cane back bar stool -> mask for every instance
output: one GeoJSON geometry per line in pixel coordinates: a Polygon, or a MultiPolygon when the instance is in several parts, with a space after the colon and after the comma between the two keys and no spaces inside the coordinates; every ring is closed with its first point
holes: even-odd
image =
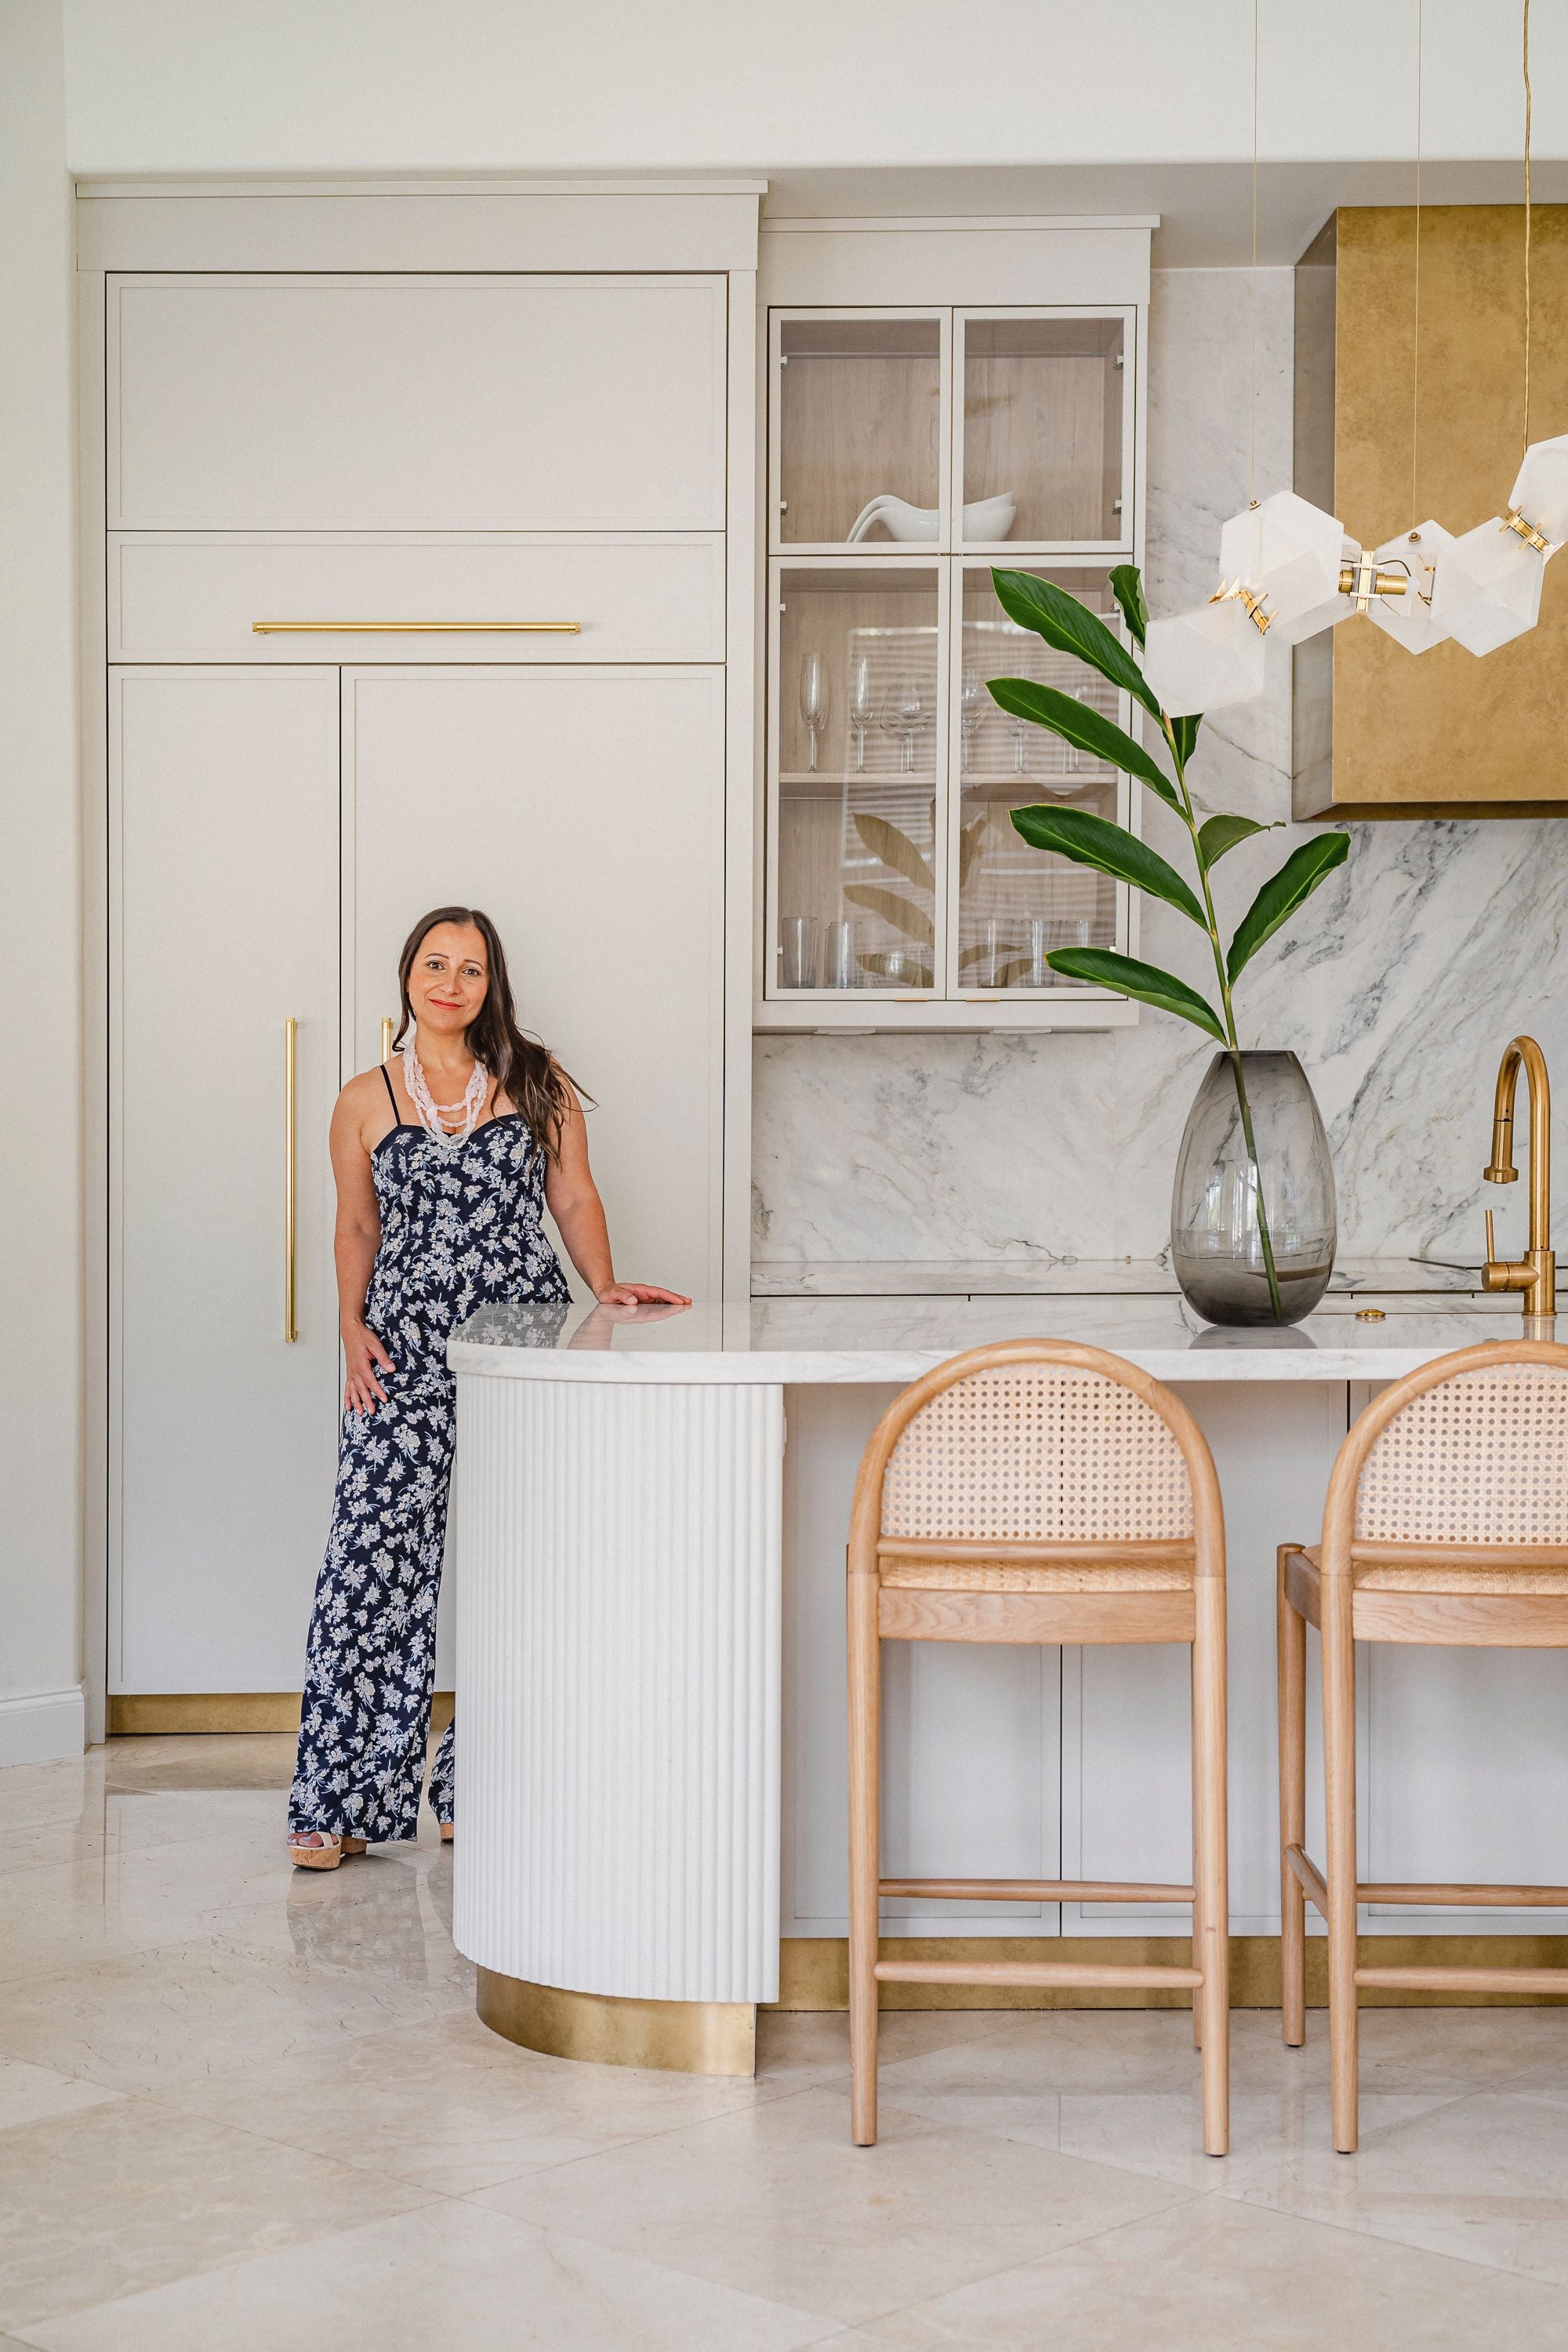
{"type": "Polygon", "coordinates": [[[1358,1881],[1355,1801],[1355,1642],[1515,1647],[1568,1647],[1568,1346],[1509,1339],[1447,1354],[1390,1386],[1360,1416],[1341,1447],[1329,1486],[1321,1548],[1280,1547],[1278,1596],[1284,2041],[1294,2047],[1305,2042],[1305,1903],[1310,1898],[1327,1919],[1333,2142],[1342,2153],[1357,2147],[1358,1987],[1568,1994],[1568,1969],[1357,1966],[1357,1904],[1568,1906],[1568,1886],[1376,1884],[1358,1881]],[[1305,1627],[1317,1625],[1321,1642],[1327,1844],[1325,1871],[1305,1853],[1305,1627]]]}
{"type": "Polygon", "coordinates": [[[1191,1989],[1201,2051],[1205,2149],[1219,2156],[1227,2150],[1228,1930],[1226,1794],[1226,1599],[1223,1515],[1213,1460],[1200,1430],[1173,1393],[1125,1360],[1090,1347],[1043,1339],[1003,1343],[958,1354],[903,1391],[877,1425],[862,1457],[854,1496],[847,1558],[852,2137],[858,2146],[876,2141],[879,1983],[1191,1989]],[[1041,1644],[1184,1643],[1193,1650],[1194,1877],[1190,1885],[1013,1880],[892,1880],[879,1877],[880,1647],[882,1639],[1041,1644]],[[898,1962],[879,1958],[880,1896],[995,1900],[1193,1902],[1192,1966],[898,1962]]]}

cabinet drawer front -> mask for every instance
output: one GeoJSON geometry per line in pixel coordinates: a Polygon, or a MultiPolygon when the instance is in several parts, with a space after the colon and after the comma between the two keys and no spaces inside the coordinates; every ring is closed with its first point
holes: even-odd
{"type": "Polygon", "coordinates": [[[110,658],[125,660],[369,661],[720,661],[723,660],[724,543],[718,536],[640,534],[574,540],[476,534],[463,538],[115,533],[109,562],[110,658]],[[575,633],[451,629],[458,623],[577,623],[575,633]]]}
{"type": "Polygon", "coordinates": [[[115,277],[110,283],[108,519],[117,528],[619,530],[718,529],[724,523],[725,285],[721,278],[639,277],[236,278],[193,275],[115,277]]]}

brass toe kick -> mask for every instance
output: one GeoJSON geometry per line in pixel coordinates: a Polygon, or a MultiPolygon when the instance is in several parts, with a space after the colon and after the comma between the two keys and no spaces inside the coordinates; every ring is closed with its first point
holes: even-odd
{"type": "Polygon", "coordinates": [[[584,2062],[710,2074],[752,2076],[755,2069],[755,2005],[751,2003],[691,2002],[612,1997],[542,1986],[479,1967],[476,2007],[480,2021],[490,2030],[525,2049],[584,2062]]]}

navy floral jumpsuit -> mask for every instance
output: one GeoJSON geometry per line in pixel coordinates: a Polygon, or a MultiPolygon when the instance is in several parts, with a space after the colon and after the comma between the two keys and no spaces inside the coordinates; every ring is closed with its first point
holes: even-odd
{"type": "MultiPolygon", "coordinates": [[[[394,1843],[416,1837],[435,1671],[435,1633],[455,1434],[455,1382],[445,1363],[447,1337],[483,1304],[568,1300],[566,1279],[541,1224],[545,1160],[522,1116],[507,1112],[489,1120],[455,1146],[400,1119],[371,1155],[382,1229],[364,1316],[394,1361],[378,1374],[387,1400],[368,1415],[344,1411],[331,1530],[315,1593],[289,1829],[394,1843]]],[[[453,1820],[453,1728],[448,1727],[430,1774],[430,1801],[441,1822],[453,1820]]]]}

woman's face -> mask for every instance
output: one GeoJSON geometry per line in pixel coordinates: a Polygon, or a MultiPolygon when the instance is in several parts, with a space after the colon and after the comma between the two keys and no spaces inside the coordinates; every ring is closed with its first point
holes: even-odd
{"type": "Polygon", "coordinates": [[[480,1011],[488,986],[489,966],[483,940],[477,928],[443,923],[433,927],[419,944],[408,979],[409,996],[416,1020],[426,1034],[458,1040],[480,1011]]]}

